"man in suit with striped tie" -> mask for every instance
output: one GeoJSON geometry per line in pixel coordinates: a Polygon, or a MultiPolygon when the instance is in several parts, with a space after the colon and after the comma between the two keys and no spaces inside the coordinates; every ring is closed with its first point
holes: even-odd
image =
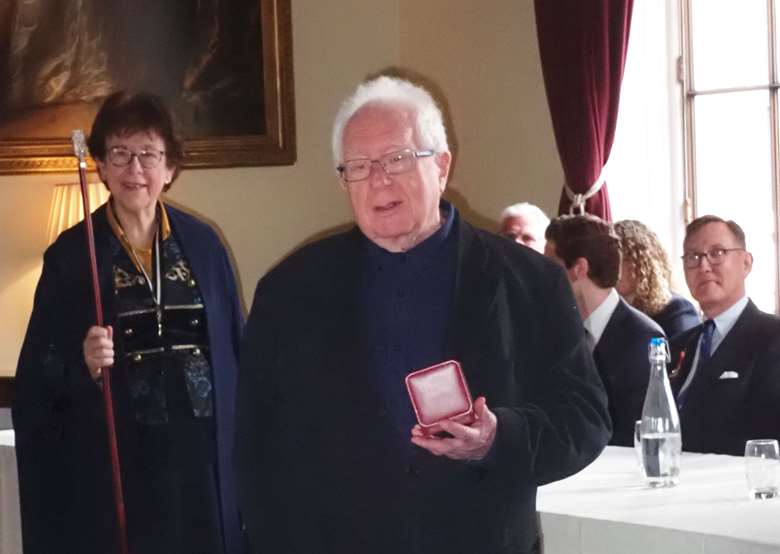
{"type": "Polygon", "coordinates": [[[692,295],[698,302],[704,314],[705,323],[675,338],[671,346],[674,366],[671,382],[681,417],[683,449],[688,451],[743,455],[746,440],[754,438],[780,438],[780,318],[760,311],[746,295],[745,280],[752,268],[753,256],[747,251],[744,232],[737,223],[710,215],[695,218],[686,228],[683,261],[686,281],[692,295]]]}

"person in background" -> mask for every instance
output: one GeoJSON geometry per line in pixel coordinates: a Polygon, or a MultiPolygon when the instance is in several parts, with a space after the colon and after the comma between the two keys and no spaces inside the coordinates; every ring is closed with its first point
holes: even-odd
{"type": "Polygon", "coordinates": [[[760,311],[746,295],[745,280],[752,268],[753,258],[747,248],[744,232],[738,224],[712,215],[704,215],[687,225],[682,258],[686,281],[691,293],[703,310],[705,323],[675,338],[671,345],[673,367],[671,383],[680,412],[683,449],[688,451],[738,455],[743,455],[746,441],[755,438],[780,439],[780,318],[760,311]]]}
{"type": "Polygon", "coordinates": [[[540,208],[527,202],[512,204],[503,210],[501,215],[500,234],[518,243],[543,253],[545,242],[544,234],[550,220],[540,208]]]}
{"type": "Polygon", "coordinates": [[[613,435],[610,444],[620,446],[633,446],[634,422],[640,418],[649,377],[648,344],[651,338],[664,335],[661,327],[646,315],[632,307],[621,298],[615,289],[621,264],[620,243],[610,224],[593,215],[564,215],[554,219],[547,229],[545,254],[566,269],[586,332],[593,346],[593,356],[608,394],[610,415],[613,423],[613,435]]]}
{"type": "Polygon", "coordinates": [[[622,263],[619,281],[616,286],[618,293],[631,305],[654,319],[662,328],[667,337],[673,338],[680,333],[700,324],[699,314],[693,304],[682,296],[671,291],[671,265],[667,254],[656,234],[641,222],[634,220],[624,220],[614,223],[614,231],[620,239],[622,255],[622,263]]]}
{"type": "Polygon", "coordinates": [[[17,369],[13,416],[17,449],[24,550],[26,554],[62,552],[104,554],[118,551],[110,462],[102,395],[102,368],[110,367],[130,553],[237,554],[246,551],[237,508],[233,468],[235,388],[243,314],[227,253],[213,228],[164,202],[160,196],[176,179],[184,155],[168,110],[156,95],[118,93],[108,96],[94,120],[88,144],[100,177],[110,191],[109,200],[92,215],[105,327],[95,327],[90,273],[83,222],[62,233],[47,251],[17,369]]]}
{"type": "Polygon", "coordinates": [[[361,84],[337,112],[333,134],[334,162],[357,227],[301,248],[259,281],[248,321],[241,358],[237,412],[239,497],[243,518],[253,546],[263,552],[407,554],[538,553],[539,541],[535,503],[537,486],[575,473],[595,459],[609,438],[610,428],[603,388],[588,351],[569,286],[562,271],[547,259],[464,222],[454,206],[440,198],[448,182],[451,158],[441,111],[427,91],[405,80],[383,76],[361,84]],[[469,425],[442,421],[443,436],[426,436],[418,424],[403,381],[409,372],[449,360],[459,360],[475,402],[476,421],[469,425]]]}

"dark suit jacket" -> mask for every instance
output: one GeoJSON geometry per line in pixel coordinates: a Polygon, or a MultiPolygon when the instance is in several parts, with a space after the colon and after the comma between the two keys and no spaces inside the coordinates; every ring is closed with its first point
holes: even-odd
{"type": "Polygon", "coordinates": [[[634,422],[640,419],[649,378],[649,370],[648,345],[651,338],[664,336],[662,328],[646,315],[632,307],[621,298],[592,353],[606,389],[609,401],[609,411],[613,426],[613,434],[610,444],[620,446],[633,446],[634,422]]]}
{"type": "MultiPolygon", "coordinates": [[[[101,390],[93,383],[83,361],[82,342],[89,327],[94,324],[94,308],[83,223],[64,232],[45,252],[42,274],[36,290],[34,305],[17,368],[13,420],[16,436],[24,548],[25,554],[63,552],[107,554],[116,551],[114,505],[101,390]]],[[[219,483],[227,554],[244,551],[235,494],[233,463],[234,415],[238,354],[243,318],[232,269],[219,238],[209,226],[176,209],[166,206],[171,226],[194,274],[205,303],[213,377],[219,483]]],[[[115,320],[109,226],[104,206],[93,214],[98,269],[105,325],[113,325],[115,320]]],[[[124,389],[113,387],[120,440],[122,420],[131,416],[121,410],[124,389]]],[[[129,448],[119,456],[133,456],[129,448]]]]}
{"type": "Polygon", "coordinates": [[[434,456],[398,437],[370,372],[364,371],[368,348],[358,327],[356,297],[361,235],[357,229],[308,245],[259,281],[243,344],[237,408],[239,499],[250,538],[257,552],[320,554],[324,553],[485,554],[531,552],[537,539],[535,501],[537,486],[572,474],[592,462],[609,439],[610,427],[603,388],[583,340],[584,336],[570,287],[561,269],[530,250],[460,222],[453,230],[458,233],[458,264],[453,312],[447,333],[446,357],[460,360],[473,396],[484,395],[498,419],[497,438],[488,462],[468,463],[434,456]]]}
{"type": "Polygon", "coordinates": [[[701,321],[698,312],[692,303],[685,298],[676,294],[672,294],[672,298],[669,302],[660,312],[653,316],[653,320],[660,325],[666,335],[670,340],[682,333],[699,325],[701,321]]]}
{"type": "MultiPolygon", "coordinates": [[[[715,351],[707,364],[699,368],[687,396],[681,416],[681,424],[683,449],[687,451],[743,455],[746,440],[757,438],[772,438],[780,440],[780,318],[760,311],[751,301],[715,351]],[[738,378],[721,378],[726,371],[738,373],[738,378]]],[[[701,328],[696,328],[675,339],[672,344],[672,360],[676,363],[683,348],[686,354],[682,369],[670,379],[675,396],[685,381],[695,354],[701,328]]]]}

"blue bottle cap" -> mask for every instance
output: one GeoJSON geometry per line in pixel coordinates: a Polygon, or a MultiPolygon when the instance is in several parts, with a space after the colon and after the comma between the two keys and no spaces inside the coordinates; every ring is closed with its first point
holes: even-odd
{"type": "Polygon", "coordinates": [[[663,337],[654,337],[650,339],[648,347],[648,352],[651,360],[664,360],[669,363],[670,359],[670,354],[667,340],[663,337]]]}

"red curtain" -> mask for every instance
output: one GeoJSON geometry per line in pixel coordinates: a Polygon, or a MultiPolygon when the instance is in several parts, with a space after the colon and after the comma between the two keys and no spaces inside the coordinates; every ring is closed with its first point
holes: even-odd
{"type": "MultiPolygon", "coordinates": [[[[618,111],[619,98],[629,34],[633,0],[535,0],[537,33],[545,85],[558,149],[566,182],[573,193],[585,194],[598,179],[609,156],[613,141],[618,111]]],[[[602,188],[585,202],[586,211],[606,219],[612,220],[606,183],[602,188]]],[[[560,200],[559,213],[568,213],[572,203],[564,189],[560,200]]]]}

